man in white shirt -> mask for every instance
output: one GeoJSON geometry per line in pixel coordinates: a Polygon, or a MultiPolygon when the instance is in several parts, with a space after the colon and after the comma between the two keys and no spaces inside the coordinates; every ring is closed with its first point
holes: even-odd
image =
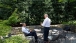
{"type": "Polygon", "coordinates": [[[26,28],[26,24],[24,23],[22,23],[23,27],[22,25],[22,32],[23,32],[25,36],[34,36],[35,37],[35,41],[36,43],[38,38],[36,32],[33,30],[28,30],[30,29],[26,28]]]}
{"type": "Polygon", "coordinates": [[[42,24],[41,22],[41,24],[44,28],[44,42],[47,43],[48,43],[48,36],[50,27],[51,21],[52,20],[48,18],[48,14],[44,14],[44,18],[45,18],[42,24]]]}

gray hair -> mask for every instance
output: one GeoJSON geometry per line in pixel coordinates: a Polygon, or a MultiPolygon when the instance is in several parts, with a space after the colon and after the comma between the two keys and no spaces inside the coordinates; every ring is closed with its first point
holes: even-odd
{"type": "Polygon", "coordinates": [[[44,15],[48,17],[48,14],[44,14],[44,15]]]}
{"type": "Polygon", "coordinates": [[[19,23],[23,25],[23,24],[27,24],[25,23],[19,23]]]}

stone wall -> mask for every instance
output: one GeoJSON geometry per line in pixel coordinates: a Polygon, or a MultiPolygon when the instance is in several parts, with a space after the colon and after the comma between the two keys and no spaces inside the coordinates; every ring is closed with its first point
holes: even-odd
{"type": "MultiPolygon", "coordinates": [[[[69,26],[71,31],[71,32],[75,32],[76,34],[76,26],[74,25],[67,25],[60,24],[56,25],[52,25],[51,24],[50,29],[62,29],[67,26],[69,26]]],[[[12,27],[11,32],[11,34],[22,34],[21,27],[12,27]]],[[[27,26],[28,29],[39,29],[44,28],[42,26],[38,25],[34,25],[32,26],[27,26]]]]}
{"type": "Polygon", "coordinates": [[[22,33],[21,28],[22,27],[12,27],[11,32],[11,34],[15,35],[16,34],[21,34],[22,33]]]}
{"type": "MultiPolygon", "coordinates": [[[[11,32],[11,34],[22,34],[21,27],[12,27],[11,32]]],[[[32,26],[27,26],[27,28],[32,29],[39,29],[43,28],[43,27],[39,25],[36,25],[32,26]]],[[[51,25],[51,28],[63,28],[63,25],[61,24],[57,25],[51,25]]]]}

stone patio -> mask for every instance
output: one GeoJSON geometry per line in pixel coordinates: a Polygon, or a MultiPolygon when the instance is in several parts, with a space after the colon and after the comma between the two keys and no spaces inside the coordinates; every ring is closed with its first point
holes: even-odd
{"type": "MultiPolygon", "coordinates": [[[[65,38],[62,36],[62,38],[58,38],[57,40],[53,41],[50,40],[50,43],[76,43],[76,33],[73,33],[73,32],[66,32],[64,34],[66,34],[65,38]]],[[[41,29],[35,29],[36,32],[36,31],[38,36],[39,36],[40,38],[39,38],[39,41],[41,41],[40,43],[44,43],[42,41],[43,40],[43,33],[39,31],[41,31],[41,29]]],[[[49,36],[51,36],[51,33],[53,29],[57,30],[62,32],[62,29],[61,28],[52,28],[52,29],[50,29],[50,31],[49,31],[49,36]]],[[[60,35],[59,37],[61,37],[60,35]]],[[[63,34],[63,33],[62,34],[63,34]]]]}
{"type": "MultiPolygon", "coordinates": [[[[66,38],[58,38],[58,39],[54,41],[50,40],[50,43],[76,43],[76,33],[68,32],[66,32],[66,38]]],[[[38,38],[39,37],[38,41],[40,41],[37,43],[43,43],[43,32],[40,32],[43,30],[39,29],[34,29],[37,33],[38,38]]],[[[25,36],[22,34],[18,34],[19,37],[20,35],[24,40],[25,36]]],[[[59,30],[57,31],[61,31],[62,33],[62,29],[58,28],[56,28],[58,29],[54,28],[53,29],[57,29],[54,31],[59,30]]],[[[50,28],[49,35],[50,37],[51,35],[52,29],[51,29],[50,28]]],[[[33,43],[31,40],[29,43],[33,43]]],[[[18,35],[13,35],[13,36],[17,36],[18,35]]],[[[54,32],[53,31],[53,33],[54,33],[54,32]]],[[[60,36],[59,35],[59,37],[60,37],[60,36]]]]}

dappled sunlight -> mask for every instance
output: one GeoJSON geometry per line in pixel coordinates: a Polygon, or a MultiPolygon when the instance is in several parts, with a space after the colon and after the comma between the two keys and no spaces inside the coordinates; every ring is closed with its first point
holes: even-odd
{"type": "Polygon", "coordinates": [[[74,36],[72,36],[68,39],[71,40],[76,40],[76,37],[74,36]]]}

